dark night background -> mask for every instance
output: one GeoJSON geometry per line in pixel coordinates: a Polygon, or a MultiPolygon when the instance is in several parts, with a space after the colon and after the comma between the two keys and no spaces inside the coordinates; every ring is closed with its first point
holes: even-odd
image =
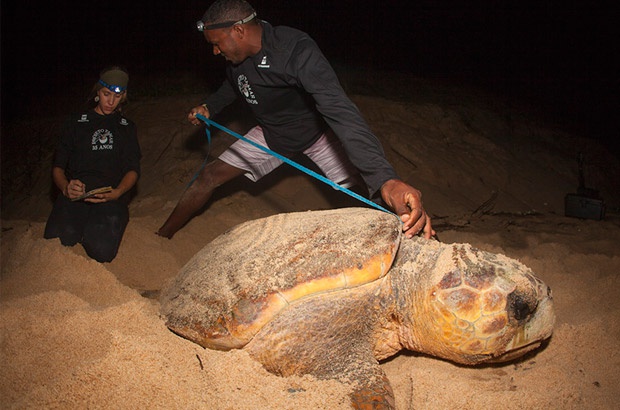
{"type": "MultiPolygon", "coordinates": [[[[588,2],[564,1],[412,1],[338,1],[326,2],[287,0],[251,1],[261,17],[275,25],[289,25],[306,31],[315,39],[331,61],[341,66],[405,72],[424,78],[432,78],[478,86],[513,100],[526,101],[549,118],[553,123],[584,136],[605,142],[613,150],[618,151],[619,122],[618,117],[619,100],[618,31],[619,12],[588,2]]],[[[2,7],[2,122],[52,113],[69,113],[71,102],[81,102],[103,66],[118,62],[128,68],[135,90],[145,80],[152,89],[163,87],[154,78],[170,79],[182,72],[197,80],[196,91],[221,79],[221,61],[210,56],[210,50],[194,25],[211,2],[194,0],[178,1],[60,1],[46,2],[3,1],[2,7]]],[[[4,147],[16,141],[2,141],[4,147]]]]}

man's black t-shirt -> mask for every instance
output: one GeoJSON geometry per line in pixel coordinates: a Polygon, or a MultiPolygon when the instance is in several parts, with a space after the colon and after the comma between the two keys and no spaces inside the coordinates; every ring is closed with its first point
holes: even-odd
{"type": "Polygon", "coordinates": [[[267,142],[270,148],[284,155],[301,152],[313,144],[329,126],[341,141],[352,163],[357,167],[368,186],[370,195],[374,195],[387,180],[397,177],[396,173],[385,157],[380,142],[370,130],[358,109],[344,92],[333,69],[316,44],[306,33],[286,26],[273,27],[262,20],[262,50],[238,65],[229,64],[227,68],[227,79],[218,90],[204,101],[211,114],[215,115],[237,98],[245,101],[262,127],[267,142]]]}

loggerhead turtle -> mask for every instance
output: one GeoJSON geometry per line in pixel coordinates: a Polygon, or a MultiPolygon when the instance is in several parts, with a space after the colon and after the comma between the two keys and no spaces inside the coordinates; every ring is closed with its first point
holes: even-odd
{"type": "Polygon", "coordinates": [[[310,374],[323,379],[330,378],[353,384],[351,398],[354,408],[394,408],[394,398],[389,382],[378,362],[405,348],[465,364],[510,360],[537,347],[551,335],[554,319],[551,290],[524,265],[508,257],[479,250],[467,244],[446,244],[421,238],[401,239],[401,223],[395,215],[364,208],[345,209],[281,214],[240,224],[215,239],[192,258],[162,294],[161,313],[172,331],[207,348],[226,350],[237,348],[245,350],[269,371],[282,376],[310,374]]]}

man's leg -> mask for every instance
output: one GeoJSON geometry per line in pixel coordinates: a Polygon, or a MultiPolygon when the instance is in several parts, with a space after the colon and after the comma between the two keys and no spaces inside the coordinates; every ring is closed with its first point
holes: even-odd
{"type": "Polygon", "coordinates": [[[216,159],[205,166],[195,181],[185,190],[175,208],[166,221],[157,232],[158,235],[168,238],[172,238],[174,234],[186,224],[193,216],[197,212],[205,205],[210,198],[214,189],[238,176],[242,175],[245,171],[228,164],[219,159],[216,159]]]}
{"type": "Polygon", "coordinates": [[[321,170],[328,179],[346,188],[358,187],[364,196],[368,196],[366,186],[357,169],[351,162],[345,152],[341,143],[332,131],[328,130],[310,147],[304,151],[304,154],[314,162],[321,170]]]}

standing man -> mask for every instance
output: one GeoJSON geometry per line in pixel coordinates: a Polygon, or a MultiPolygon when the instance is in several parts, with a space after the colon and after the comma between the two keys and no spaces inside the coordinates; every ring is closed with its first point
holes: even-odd
{"type": "MultiPolygon", "coordinates": [[[[222,55],[227,61],[227,78],[216,92],[208,97],[202,105],[192,108],[187,119],[196,126],[200,123],[197,114],[210,118],[239,98],[247,103],[259,125],[251,129],[245,137],[286,157],[303,152],[320,168],[327,178],[346,187],[353,184],[358,174],[363,178],[371,198],[380,197],[402,218],[404,235],[410,237],[421,232],[427,239],[434,235],[430,218],[423,208],[420,191],[401,181],[385,157],[380,143],[370,130],[358,109],[345,94],[333,69],[316,44],[306,33],[284,26],[274,27],[258,18],[254,8],[244,0],[215,0],[198,23],[198,29],[212,46],[214,55],[222,55]]],[[[199,210],[205,205],[215,188],[243,173],[254,182],[281,165],[282,161],[243,141],[236,141],[217,159],[205,166],[196,180],[183,194],[174,210],[157,233],[170,239],[199,210]]]]}

